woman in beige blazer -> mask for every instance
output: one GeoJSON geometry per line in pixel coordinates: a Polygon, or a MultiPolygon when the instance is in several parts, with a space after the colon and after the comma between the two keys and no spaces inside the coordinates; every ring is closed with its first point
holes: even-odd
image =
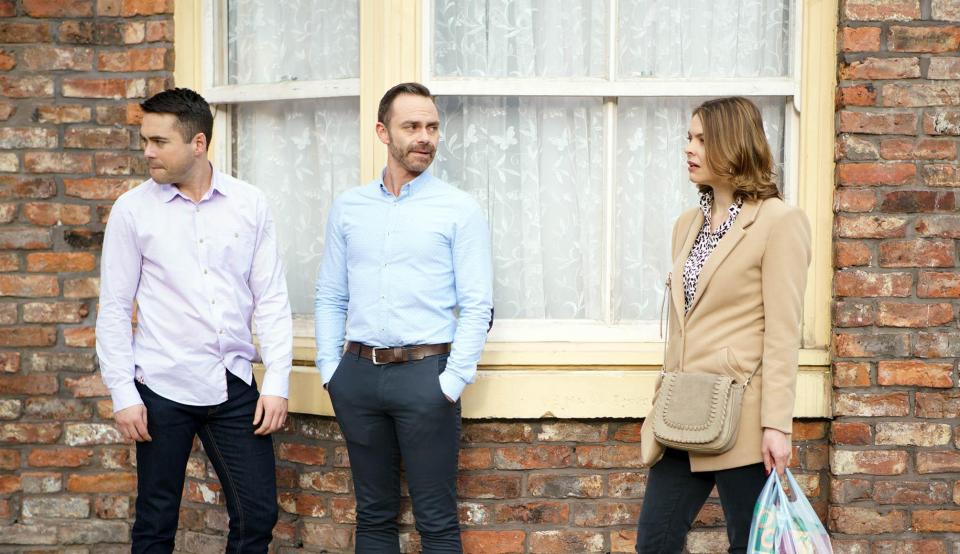
{"type": "Polygon", "coordinates": [[[741,384],[757,368],[744,394],[737,441],[730,451],[717,455],[699,455],[671,449],[652,449],[651,417],[645,421],[642,440],[652,463],[638,527],[637,553],[681,553],[687,532],[713,487],[717,487],[726,521],[731,552],[746,552],[753,507],[771,469],[782,473],[790,460],[792,420],[799,349],[802,300],[810,257],[810,227],[803,212],[784,203],[774,181],[773,163],[757,107],[748,100],[737,97],[706,101],[692,113],[686,150],[690,180],[700,188],[700,206],[683,213],[674,224],[672,243],[673,267],[669,292],[669,336],[664,365],[665,370],[739,375],[741,384]]]}

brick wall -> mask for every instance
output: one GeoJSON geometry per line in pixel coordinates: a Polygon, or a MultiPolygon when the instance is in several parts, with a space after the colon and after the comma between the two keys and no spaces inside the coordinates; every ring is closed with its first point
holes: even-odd
{"type": "Polygon", "coordinates": [[[61,552],[71,546],[77,552],[120,552],[122,548],[105,544],[127,542],[135,481],[129,445],[123,443],[110,423],[111,408],[95,366],[93,350],[100,242],[111,203],[122,191],[143,180],[144,165],[138,149],[137,102],[170,84],[173,64],[172,0],[0,0],[0,305],[0,545],[26,551],[61,552]]]}
{"type": "Polygon", "coordinates": [[[847,0],[841,8],[839,42],[841,61],[839,69],[835,254],[834,421],[831,430],[830,526],[839,552],[956,552],[960,542],[954,534],[960,531],[960,456],[959,395],[956,389],[960,336],[957,319],[960,296],[957,241],[960,237],[960,170],[957,165],[960,137],[960,3],[956,0],[847,0]]]}

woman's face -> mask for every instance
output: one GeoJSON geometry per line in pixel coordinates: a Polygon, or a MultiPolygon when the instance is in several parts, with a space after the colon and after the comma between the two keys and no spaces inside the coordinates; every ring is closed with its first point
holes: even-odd
{"type": "Polygon", "coordinates": [[[687,144],[685,150],[690,181],[699,185],[712,185],[716,179],[716,175],[712,173],[707,164],[706,157],[706,152],[704,142],[704,132],[702,122],[699,115],[694,115],[691,120],[687,137],[687,144]]]}

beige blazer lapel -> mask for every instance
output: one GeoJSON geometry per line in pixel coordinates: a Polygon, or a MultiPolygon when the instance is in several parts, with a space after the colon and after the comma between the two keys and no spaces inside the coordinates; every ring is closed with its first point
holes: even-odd
{"type": "Polygon", "coordinates": [[[684,298],[683,277],[684,265],[699,232],[703,224],[704,218],[702,212],[698,211],[693,218],[686,232],[686,236],[679,251],[674,253],[670,290],[671,296],[671,304],[682,329],[684,322],[684,298]]]}
{"type": "Polygon", "coordinates": [[[702,297],[711,279],[719,267],[746,234],[746,230],[756,219],[762,200],[760,201],[745,201],[735,223],[727,232],[707,259],[700,273],[697,284],[696,292],[687,315],[693,312],[697,304],[702,297]]]}

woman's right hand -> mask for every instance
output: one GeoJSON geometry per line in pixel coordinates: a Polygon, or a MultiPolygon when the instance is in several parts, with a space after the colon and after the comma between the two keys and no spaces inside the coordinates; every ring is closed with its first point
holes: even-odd
{"type": "Polygon", "coordinates": [[[762,451],[765,468],[768,476],[772,468],[776,469],[778,475],[782,476],[789,463],[792,453],[791,439],[789,435],[779,430],[771,428],[764,428],[762,439],[762,451]]]}

